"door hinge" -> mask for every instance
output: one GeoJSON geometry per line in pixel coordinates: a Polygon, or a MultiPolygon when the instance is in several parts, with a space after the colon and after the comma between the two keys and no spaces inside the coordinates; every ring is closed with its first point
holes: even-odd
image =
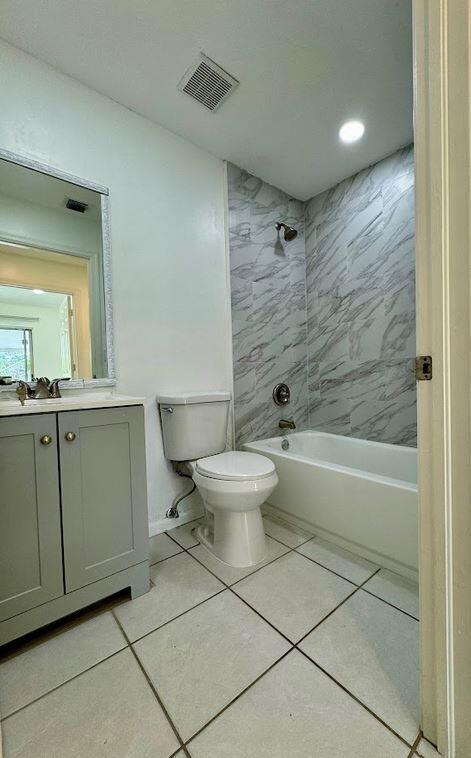
{"type": "Polygon", "coordinates": [[[427,355],[420,355],[415,358],[415,377],[417,381],[427,381],[432,379],[432,357],[427,355]]]}

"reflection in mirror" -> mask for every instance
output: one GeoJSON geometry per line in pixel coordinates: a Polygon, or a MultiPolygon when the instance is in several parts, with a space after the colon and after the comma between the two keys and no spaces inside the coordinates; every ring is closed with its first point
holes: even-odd
{"type": "Polygon", "coordinates": [[[103,270],[101,194],[95,191],[4,160],[0,160],[0,375],[30,381],[42,376],[78,379],[104,378],[108,377],[103,270]]]}

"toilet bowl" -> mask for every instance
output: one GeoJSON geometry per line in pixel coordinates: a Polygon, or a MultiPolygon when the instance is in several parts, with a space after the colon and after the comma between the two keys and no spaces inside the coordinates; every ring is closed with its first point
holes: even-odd
{"type": "Polygon", "coordinates": [[[249,567],[264,560],[266,553],[266,543],[260,508],[279,482],[273,462],[265,456],[247,452],[225,452],[230,394],[224,391],[217,390],[197,393],[172,393],[158,396],[165,456],[174,463],[186,464],[202,497],[206,512],[206,523],[197,530],[202,545],[222,562],[235,567],[249,567]]]}
{"type": "Polygon", "coordinates": [[[221,561],[235,567],[249,567],[263,561],[266,556],[266,542],[261,513],[261,506],[270,495],[278,483],[278,479],[273,462],[269,459],[258,454],[242,452],[227,452],[197,460],[191,464],[193,479],[202,497],[206,510],[213,517],[198,528],[198,537],[203,545],[221,561]]]}

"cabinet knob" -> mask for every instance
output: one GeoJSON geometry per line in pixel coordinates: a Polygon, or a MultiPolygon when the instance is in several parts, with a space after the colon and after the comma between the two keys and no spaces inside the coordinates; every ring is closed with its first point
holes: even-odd
{"type": "Polygon", "coordinates": [[[52,442],[52,436],[46,434],[42,436],[41,435],[40,441],[42,445],[50,445],[52,442]]]}
{"type": "Polygon", "coordinates": [[[76,438],[76,434],[73,432],[67,432],[65,435],[65,440],[68,442],[73,442],[76,438]]]}

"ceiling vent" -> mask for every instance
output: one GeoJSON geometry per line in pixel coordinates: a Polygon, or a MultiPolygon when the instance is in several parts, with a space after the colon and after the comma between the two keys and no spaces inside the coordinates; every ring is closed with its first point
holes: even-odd
{"type": "Polygon", "coordinates": [[[201,53],[197,62],[188,69],[178,85],[178,89],[189,95],[211,111],[215,111],[234,89],[238,85],[238,81],[208,57],[201,53]]]}
{"type": "Polygon", "coordinates": [[[66,208],[81,213],[85,213],[88,207],[88,204],[74,199],[69,197],[66,202],[66,208]]]}

